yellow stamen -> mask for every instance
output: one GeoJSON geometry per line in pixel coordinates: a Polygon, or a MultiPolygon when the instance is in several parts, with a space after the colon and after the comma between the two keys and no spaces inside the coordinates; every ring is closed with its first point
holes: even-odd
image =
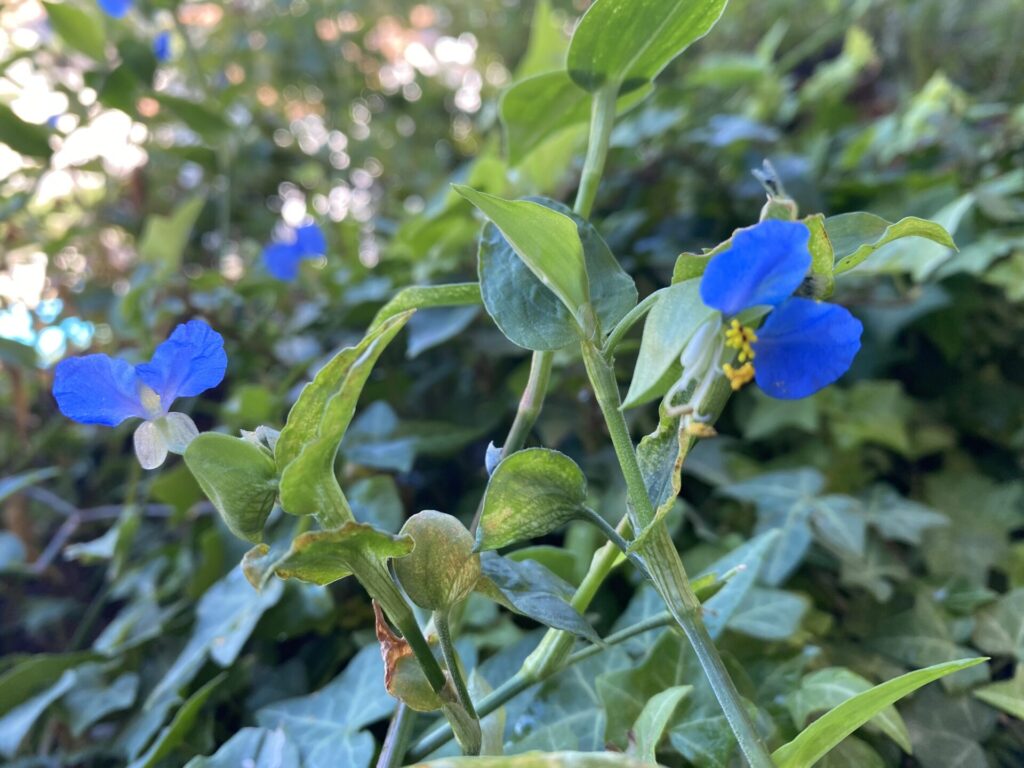
{"type": "Polygon", "coordinates": [[[738,368],[734,368],[731,364],[723,364],[723,371],[725,375],[729,380],[732,390],[736,391],[740,389],[746,384],[753,380],[755,372],[753,365],[749,362],[746,362],[738,368]]]}
{"type": "Polygon", "coordinates": [[[752,345],[757,341],[757,337],[752,328],[741,325],[739,321],[734,318],[731,322],[730,326],[725,332],[725,346],[739,350],[738,359],[739,363],[745,363],[754,359],[755,355],[752,345]]]}

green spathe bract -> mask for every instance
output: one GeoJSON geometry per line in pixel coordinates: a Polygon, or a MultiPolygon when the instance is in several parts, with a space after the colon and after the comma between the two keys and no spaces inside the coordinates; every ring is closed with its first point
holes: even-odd
{"type": "Polygon", "coordinates": [[[446,611],[467,597],[474,588],[480,575],[479,556],[473,552],[473,538],[467,529],[453,516],[427,509],[408,518],[400,533],[414,544],[412,552],[393,561],[395,573],[406,592],[414,603],[429,610],[446,611]]]}

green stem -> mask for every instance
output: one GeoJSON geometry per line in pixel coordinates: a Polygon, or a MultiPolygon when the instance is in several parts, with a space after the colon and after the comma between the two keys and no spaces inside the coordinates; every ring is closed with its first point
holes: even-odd
{"type": "MultiPolygon", "coordinates": [[[[563,669],[596,655],[611,647],[644,633],[667,626],[675,622],[671,613],[665,611],[606,637],[602,645],[592,644],[569,655],[566,659],[563,669]]],[[[486,717],[513,698],[541,681],[529,677],[520,672],[505,682],[482,699],[477,708],[477,712],[480,717],[486,717]]],[[[411,760],[421,760],[451,739],[453,734],[449,724],[441,724],[418,741],[410,751],[411,760]]]]}
{"type": "Polygon", "coordinates": [[[412,734],[416,713],[403,702],[399,702],[391,721],[375,768],[400,768],[404,764],[404,760],[412,734]]]}
{"type": "Polygon", "coordinates": [[[594,509],[586,508],[584,519],[599,528],[605,536],[640,572],[646,578],[650,579],[646,565],[638,555],[630,548],[630,544],[598,513],[594,509]]]}
{"type": "Polygon", "coordinates": [[[602,355],[609,360],[616,349],[630,329],[652,309],[662,294],[668,288],[661,288],[648,296],[640,302],[623,317],[607,337],[602,349],[602,355]]]}
{"type": "Polygon", "coordinates": [[[474,719],[478,719],[468,688],[465,682],[460,661],[454,645],[450,628],[448,610],[438,610],[433,612],[433,621],[438,637],[442,653],[450,675],[454,683],[461,704],[468,714],[474,719]]]}
{"type": "Polygon", "coordinates": [[[615,118],[615,105],[618,93],[618,85],[613,83],[603,87],[593,95],[591,120],[588,146],[576,199],[574,205],[574,212],[584,218],[589,219],[603,172],[609,146],[610,137],[615,118]]]}
{"type": "Polygon", "coordinates": [[[584,341],[581,347],[589,378],[606,422],[627,487],[627,494],[634,527],[644,538],[638,552],[647,565],[653,583],[691,644],[744,754],[752,768],[770,768],[773,763],[701,619],[699,601],[693,591],[678,553],[663,522],[655,522],[655,514],[621,407],[621,402],[613,368],[593,345],[584,341]]]}

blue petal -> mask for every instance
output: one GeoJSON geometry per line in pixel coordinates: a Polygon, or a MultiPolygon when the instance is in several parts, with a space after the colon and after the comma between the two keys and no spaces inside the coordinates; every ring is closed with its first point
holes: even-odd
{"type": "Polygon", "coordinates": [[[99,6],[103,12],[112,17],[118,19],[124,17],[133,4],[134,0],[97,0],[99,6]]]}
{"type": "Polygon", "coordinates": [[[222,337],[204,321],[196,319],[177,326],[170,338],[158,346],[150,362],[136,367],[139,378],[160,396],[162,409],[165,413],[177,397],[190,397],[216,386],[223,380],[227,363],[222,337]]]}
{"type": "Polygon", "coordinates": [[[67,358],[56,365],[53,391],[59,410],[67,417],[81,423],[114,426],[131,417],[148,417],[139,397],[138,382],[135,367],[123,360],[113,358],[104,354],[94,354],[86,356],[67,358]]]}
{"type": "Polygon", "coordinates": [[[768,220],[736,232],[729,249],[711,258],[705,270],[700,286],[702,301],[709,307],[720,310],[725,316],[734,316],[746,309],[762,305],[776,306],[792,295],[803,279],[811,265],[811,256],[808,247],[810,233],[806,226],[798,222],[768,220]]]}
{"type": "Polygon", "coordinates": [[[848,370],[860,347],[862,324],[845,308],[808,299],[791,298],[772,312],[757,333],[758,340],[753,345],[755,356],[754,362],[756,382],[767,395],[780,399],[798,399],[812,394],[835,381],[848,370]]]}
{"type": "Polygon", "coordinates": [[[326,253],[327,247],[325,236],[320,228],[315,224],[312,224],[297,228],[295,234],[296,238],[295,245],[301,254],[305,257],[322,255],[326,253]]]}
{"type": "Polygon", "coordinates": [[[265,267],[272,276],[279,280],[290,281],[295,279],[298,275],[299,264],[303,257],[295,243],[274,243],[265,247],[262,254],[265,267]]]}
{"type": "Polygon", "coordinates": [[[167,62],[171,57],[171,39],[169,31],[162,31],[154,38],[153,45],[153,50],[155,58],[160,62],[167,62]]]}

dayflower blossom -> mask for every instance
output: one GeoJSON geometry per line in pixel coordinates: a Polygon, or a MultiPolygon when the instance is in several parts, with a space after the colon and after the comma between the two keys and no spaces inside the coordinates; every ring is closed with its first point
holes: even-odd
{"type": "Polygon", "coordinates": [[[158,62],[166,62],[170,60],[172,52],[171,47],[171,34],[167,31],[162,31],[156,35],[153,41],[153,53],[158,62]]]}
{"type": "Polygon", "coordinates": [[[698,409],[717,375],[725,374],[735,391],[753,379],[766,394],[777,399],[798,399],[812,394],[837,380],[847,371],[860,347],[862,324],[843,307],[793,295],[808,276],[812,259],[808,246],[810,232],[802,222],[767,220],[735,233],[729,248],[711,258],[700,281],[700,296],[705,305],[720,312],[697,331],[682,353],[683,376],[666,396],[670,406],[674,395],[697,383],[690,401],[698,409]],[[763,323],[757,329],[751,324],[763,317],[763,323]]]}
{"type": "Polygon", "coordinates": [[[124,17],[133,5],[134,0],[97,0],[99,6],[104,13],[113,18],[118,19],[124,17]]]}
{"type": "Polygon", "coordinates": [[[321,229],[315,224],[310,224],[287,230],[285,240],[268,244],[263,251],[263,259],[268,272],[274,277],[280,280],[293,280],[298,276],[299,265],[302,260],[325,255],[327,248],[326,239],[321,229]]]}
{"type": "Polygon", "coordinates": [[[224,377],[227,361],[222,337],[205,322],[197,319],[177,326],[169,338],[158,346],[149,362],[134,366],[124,360],[101,354],[67,358],[56,365],[53,393],[62,414],[80,423],[116,426],[128,418],[136,417],[145,419],[134,433],[134,446],[141,465],[146,469],[160,467],[169,452],[182,453],[198,431],[193,421],[186,414],[168,411],[176,398],[195,396],[219,384],[224,377]]]}

